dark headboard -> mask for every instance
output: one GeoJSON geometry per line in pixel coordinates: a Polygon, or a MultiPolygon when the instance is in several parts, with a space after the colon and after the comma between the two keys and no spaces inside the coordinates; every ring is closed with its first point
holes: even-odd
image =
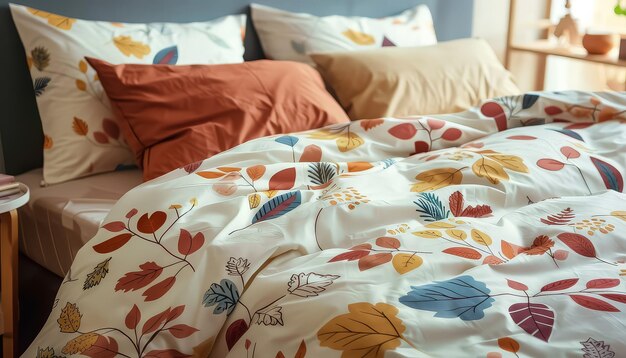
{"type": "MultiPolygon", "coordinates": [[[[12,174],[17,174],[42,166],[42,150],[43,136],[30,77],[27,68],[24,51],[11,18],[7,0],[0,0],[0,115],[0,171],[12,174]]],[[[127,22],[180,22],[203,21],[234,13],[249,13],[249,0],[111,0],[101,1],[79,0],[12,0],[17,3],[81,19],[127,22]]],[[[259,0],[255,2],[287,10],[304,12],[320,15],[353,15],[379,17],[392,15],[419,4],[427,4],[431,10],[439,40],[449,40],[471,36],[473,9],[473,0],[291,0],[259,0]]],[[[255,31],[249,20],[246,38],[246,61],[264,57],[255,31]]]]}

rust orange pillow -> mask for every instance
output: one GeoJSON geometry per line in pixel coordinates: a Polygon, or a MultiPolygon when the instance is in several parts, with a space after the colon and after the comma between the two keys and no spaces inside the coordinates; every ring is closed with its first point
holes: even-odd
{"type": "Polygon", "coordinates": [[[204,159],[249,140],[263,136],[300,131],[350,121],[341,107],[326,90],[319,74],[310,66],[293,62],[261,60],[239,64],[174,66],[166,65],[141,65],[133,64],[113,65],[97,59],[87,58],[92,67],[96,70],[128,143],[134,152],[138,163],[143,168],[144,180],[149,180],[190,163],[204,159]]]}

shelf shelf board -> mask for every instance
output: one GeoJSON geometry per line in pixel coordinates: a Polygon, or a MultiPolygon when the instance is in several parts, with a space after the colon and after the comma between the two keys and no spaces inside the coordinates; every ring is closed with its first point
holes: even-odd
{"type": "Polygon", "coordinates": [[[544,55],[549,55],[563,57],[590,62],[621,67],[626,67],[626,60],[619,59],[616,52],[606,55],[589,55],[583,47],[568,47],[560,46],[552,41],[546,40],[540,40],[534,42],[522,44],[515,44],[511,46],[510,50],[521,52],[527,52],[544,55]]]}

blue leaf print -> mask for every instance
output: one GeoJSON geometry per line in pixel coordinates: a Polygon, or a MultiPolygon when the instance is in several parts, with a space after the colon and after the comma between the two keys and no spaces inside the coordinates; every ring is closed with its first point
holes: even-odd
{"type": "Polygon", "coordinates": [[[172,47],[165,48],[159,51],[155,56],[153,60],[153,64],[161,64],[176,65],[178,58],[178,50],[177,46],[170,46],[172,47]]]}
{"type": "Polygon", "coordinates": [[[286,193],[276,197],[266,203],[261,207],[252,220],[252,224],[263,221],[277,218],[293,210],[301,204],[301,195],[300,191],[295,191],[293,192],[286,193]]]}
{"type": "Polygon", "coordinates": [[[220,314],[226,311],[228,316],[231,314],[239,300],[239,294],[236,285],[230,280],[223,278],[219,284],[213,283],[204,295],[203,304],[207,307],[216,306],[213,311],[213,314],[220,314]]]}
{"type": "Polygon", "coordinates": [[[534,94],[525,94],[523,97],[522,103],[522,107],[523,109],[527,109],[531,107],[536,103],[539,98],[539,96],[534,94]]]}
{"type": "Polygon", "coordinates": [[[584,142],[584,139],[577,133],[571,130],[567,129],[549,129],[563,134],[569,136],[573,138],[584,142]]]}
{"type": "Polygon", "coordinates": [[[42,95],[45,91],[47,87],[51,80],[51,78],[47,77],[39,77],[34,80],[34,90],[36,97],[38,97],[42,95]]]}
{"type": "Polygon", "coordinates": [[[299,140],[299,138],[293,136],[285,135],[275,139],[276,142],[287,145],[291,147],[294,147],[297,143],[299,140]]]}
{"type": "Polygon", "coordinates": [[[467,275],[458,277],[444,281],[436,281],[435,283],[418,286],[411,286],[412,290],[399,299],[400,303],[412,308],[420,310],[424,310],[436,312],[435,317],[446,318],[459,318],[465,321],[479,320],[484,317],[484,310],[490,307],[495,300],[489,295],[490,291],[484,283],[477,281],[472,277],[467,275]]]}
{"type": "Polygon", "coordinates": [[[443,220],[449,217],[450,213],[445,207],[439,198],[439,197],[432,193],[421,193],[419,196],[418,201],[413,201],[418,207],[417,211],[419,212],[421,218],[428,222],[437,221],[443,220]]]}
{"type": "Polygon", "coordinates": [[[598,171],[602,178],[606,188],[614,190],[620,192],[622,192],[624,188],[624,182],[623,178],[621,174],[615,167],[608,163],[597,158],[591,157],[592,162],[598,171]]]}

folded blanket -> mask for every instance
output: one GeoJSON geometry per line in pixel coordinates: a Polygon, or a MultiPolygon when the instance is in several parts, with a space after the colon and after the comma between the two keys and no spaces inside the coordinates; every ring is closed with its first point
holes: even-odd
{"type": "Polygon", "coordinates": [[[300,133],[257,139],[139,186],[120,199],[95,237],[81,249],[60,289],[51,317],[24,356],[54,356],[80,354],[92,357],[182,357],[190,355],[221,357],[301,357],[558,356],[610,357],[626,355],[626,195],[622,194],[626,172],[626,93],[531,93],[487,101],[472,111],[449,115],[364,120],[300,133]]]}

